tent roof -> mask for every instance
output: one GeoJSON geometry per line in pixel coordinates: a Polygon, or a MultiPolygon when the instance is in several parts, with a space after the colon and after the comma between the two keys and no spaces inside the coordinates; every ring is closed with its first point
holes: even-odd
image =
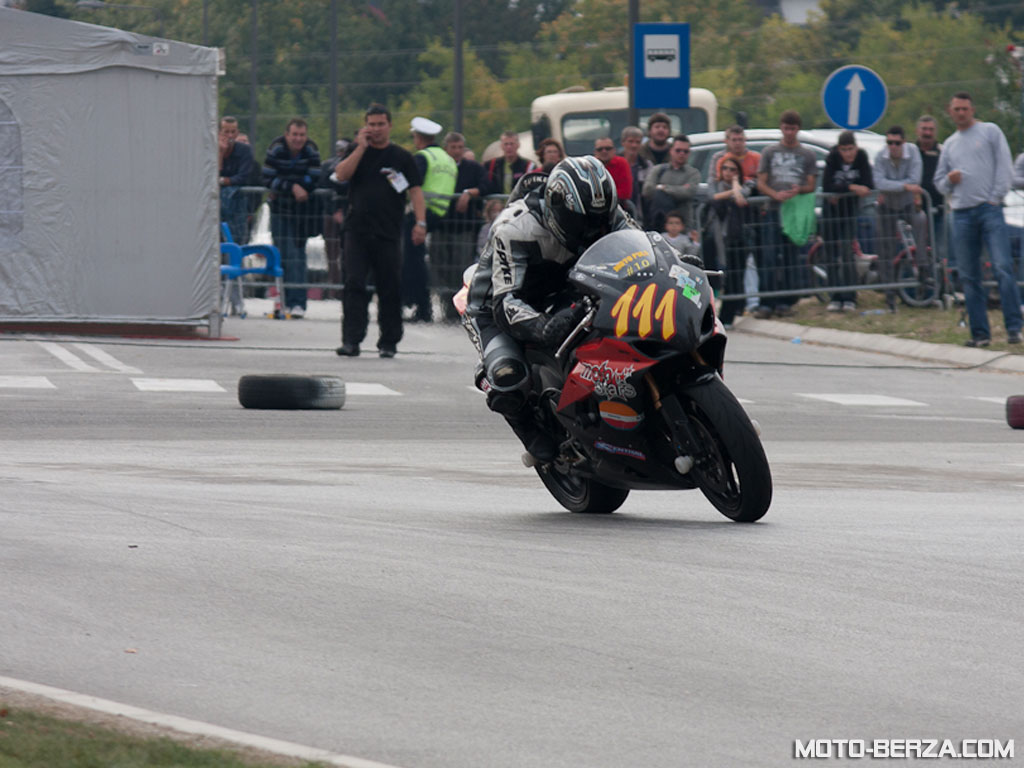
{"type": "Polygon", "coordinates": [[[112,28],[68,20],[0,6],[0,76],[80,73],[108,67],[131,67],[173,74],[196,75],[218,75],[218,49],[145,36],[112,28]]]}

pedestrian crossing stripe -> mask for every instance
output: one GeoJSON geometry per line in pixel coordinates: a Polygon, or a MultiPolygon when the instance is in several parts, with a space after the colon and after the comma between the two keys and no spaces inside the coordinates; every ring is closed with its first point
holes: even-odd
{"type": "Polygon", "coordinates": [[[347,396],[400,396],[402,393],[381,384],[375,383],[345,382],[347,396]]]}
{"type": "Polygon", "coordinates": [[[0,375],[0,388],[39,389],[56,389],[56,386],[44,376],[8,375],[0,375]]]}
{"type": "Polygon", "coordinates": [[[827,394],[793,393],[800,397],[819,400],[846,406],[869,406],[874,407],[897,406],[927,407],[926,403],[907,399],[883,395],[867,394],[827,394]]]}
{"type": "Polygon", "coordinates": [[[199,379],[164,378],[132,378],[131,380],[138,390],[149,392],[225,392],[226,390],[213,380],[199,379]]]}

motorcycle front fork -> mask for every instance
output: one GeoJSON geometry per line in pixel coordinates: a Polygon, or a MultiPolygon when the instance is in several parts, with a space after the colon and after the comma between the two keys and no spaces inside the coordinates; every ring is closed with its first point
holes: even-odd
{"type": "Polygon", "coordinates": [[[645,381],[649,388],[655,410],[662,415],[669,430],[676,456],[674,463],[675,469],[682,475],[688,474],[693,467],[702,447],[691,429],[690,421],[677,397],[671,397],[666,400],[662,400],[660,391],[652,375],[648,372],[645,376],[645,381]]]}

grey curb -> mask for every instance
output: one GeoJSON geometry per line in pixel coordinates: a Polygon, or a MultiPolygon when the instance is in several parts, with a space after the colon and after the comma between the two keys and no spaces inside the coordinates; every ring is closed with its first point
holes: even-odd
{"type": "Polygon", "coordinates": [[[737,319],[732,331],[788,340],[798,338],[802,341],[948,364],[968,368],[982,368],[1024,374],[1024,354],[1009,353],[896,338],[890,336],[817,327],[772,320],[762,320],[745,316],[737,319]]]}

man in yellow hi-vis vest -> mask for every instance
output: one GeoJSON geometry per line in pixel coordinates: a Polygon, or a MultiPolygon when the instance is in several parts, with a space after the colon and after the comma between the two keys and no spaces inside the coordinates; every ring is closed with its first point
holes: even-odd
{"type": "MultiPolygon", "coordinates": [[[[457,165],[447,152],[436,144],[436,138],[443,130],[441,125],[424,117],[414,117],[411,122],[411,130],[416,150],[414,160],[423,178],[422,187],[426,201],[426,225],[428,233],[437,232],[439,223],[446,213],[456,185],[457,165]]],[[[412,213],[406,215],[402,277],[402,294],[403,306],[415,309],[410,322],[432,322],[432,313],[429,283],[429,274],[426,263],[426,244],[414,245],[411,235],[413,228],[417,223],[412,213]]],[[[431,246],[432,253],[437,246],[431,246]]]]}

